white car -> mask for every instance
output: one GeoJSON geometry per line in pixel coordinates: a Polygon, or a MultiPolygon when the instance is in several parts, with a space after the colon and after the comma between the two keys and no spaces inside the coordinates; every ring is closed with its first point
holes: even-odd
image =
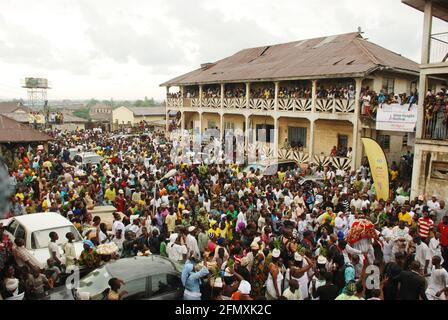
{"type": "MultiPolygon", "coordinates": [[[[44,266],[46,265],[47,261],[50,257],[48,246],[50,239],[49,234],[53,231],[57,233],[59,237],[57,244],[61,246],[67,241],[65,236],[68,232],[72,232],[74,236],[74,244],[77,257],[79,257],[83,249],[83,245],[82,238],[78,231],[75,227],[69,220],[57,213],[38,213],[19,216],[3,220],[0,220],[12,241],[18,237],[25,239],[25,248],[44,266]]],[[[62,247],[60,252],[63,252],[62,247]]]]}
{"type": "Polygon", "coordinates": [[[103,159],[101,156],[93,152],[83,152],[85,153],[80,153],[78,154],[74,157],[75,161],[82,164],[82,165],[91,164],[96,165],[100,164],[103,159]]]}

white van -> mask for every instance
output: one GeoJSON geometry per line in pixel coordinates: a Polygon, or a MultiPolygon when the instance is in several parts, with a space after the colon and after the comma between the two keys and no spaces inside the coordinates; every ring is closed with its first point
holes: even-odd
{"type": "MultiPolygon", "coordinates": [[[[25,239],[25,247],[41,264],[45,266],[47,261],[50,257],[48,246],[50,239],[49,234],[54,231],[58,234],[59,238],[57,242],[58,245],[62,246],[67,240],[65,236],[68,232],[72,232],[74,236],[74,244],[77,257],[79,257],[83,249],[83,245],[82,238],[78,231],[75,227],[69,220],[57,213],[38,213],[19,216],[4,220],[0,220],[12,241],[17,237],[25,239]]],[[[60,252],[63,252],[62,247],[60,252]]]]}
{"type": "Polygon", "coordinates": [[[82,164],[82,165],[91,164],[96,165],[100,164],[103,159],[101,156],[93,152],[87,152],[83,153],[80,153],[75,156],[75,161],[82,164]]]}

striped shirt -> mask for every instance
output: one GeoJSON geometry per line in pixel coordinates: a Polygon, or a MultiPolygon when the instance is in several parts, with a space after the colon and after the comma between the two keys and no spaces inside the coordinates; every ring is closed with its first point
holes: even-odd
{"type": "Polygon", "coordinates": [[[420,217],[418,221],[419,231],[419,236],[422,238],[427,238],[429,235],[430,230],[433,226],[434,222],[429,218],[420,217]]]}

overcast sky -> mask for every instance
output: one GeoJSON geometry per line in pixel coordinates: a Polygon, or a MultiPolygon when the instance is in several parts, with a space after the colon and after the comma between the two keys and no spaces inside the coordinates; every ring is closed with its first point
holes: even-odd
{"type": "Polygon", "coordinates": [[[218,60],[245,48],[279,43],[341,33],[354,32],[360,26],[369,40],[416,61],[420,60],[421,33],[423,14],[403,4],[398,0],[247,0],[243,1],[233,0],[67,0],[1,0],[0,21],[0,98],[26,98],[25,89],[20,89],[20,81],[27,76],[47,77],[53,86],[48,95],[49,100],[66,98],[133,99],[146,96],[163,99],[166,91],[159,84],[198,67],[202,63],[218,60]]]}

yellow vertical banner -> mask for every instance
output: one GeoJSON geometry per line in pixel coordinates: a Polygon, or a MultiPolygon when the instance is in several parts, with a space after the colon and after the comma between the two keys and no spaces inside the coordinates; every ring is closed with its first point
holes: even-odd
{"type": "Polygon", "coordinates": [[[380,146],[375,140],[368,138],[362,138],[362,142],[363,142],[369,163],[370,168],[375,187],[377,200],[382,199],[387,201],[389,197],[389,176],[388,165],[386,157],[383,150],[380,146]]]}

